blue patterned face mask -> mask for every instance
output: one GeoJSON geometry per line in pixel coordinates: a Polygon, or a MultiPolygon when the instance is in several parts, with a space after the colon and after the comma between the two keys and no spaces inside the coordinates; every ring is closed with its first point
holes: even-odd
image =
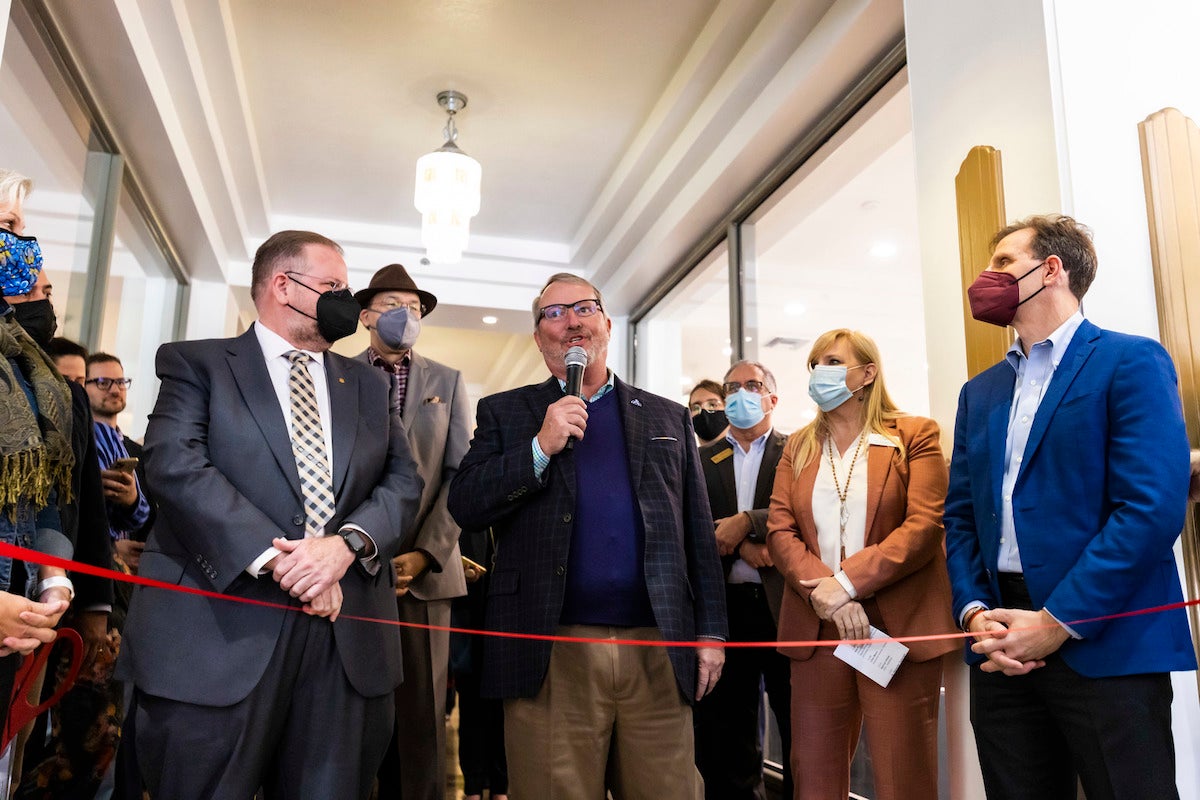
{"type": "Polygon", "coordinates": [[[36,238],[32,237],[19,236],[8,231],[0,229],[0,286],[5,297],[28,294],[32,290],[43,265],[42,253],[36,238]]]}

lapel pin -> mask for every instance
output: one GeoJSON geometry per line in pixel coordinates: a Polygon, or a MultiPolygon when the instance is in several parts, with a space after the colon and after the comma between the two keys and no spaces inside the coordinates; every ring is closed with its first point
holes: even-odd
{"type": "Polygon", "coordinates": [[[633,398],[631,401],[631,405],[637,406],[638,407],[642,407],[642,404],[639,398],[633,398]]]}
{"type": "Polygon", "coordinates": [[[345,383],[345,379],[343,378],[338,378],[338,382],[341,384],[343,384],[345,383]]]}

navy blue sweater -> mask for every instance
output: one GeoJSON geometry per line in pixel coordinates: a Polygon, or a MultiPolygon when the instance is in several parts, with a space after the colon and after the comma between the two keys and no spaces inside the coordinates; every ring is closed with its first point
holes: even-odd
{"type": "Polygon", "coordinates": [[[560,619],[563,624],[579,624],[625,626],[655,626],[655,621],[646,586],[644,566],[645,546],[645,528],[633,491],[616,391],[611,391],[588,406],[587,434],[573,445],[576,480],[576,509],[569,552],[564,601],[560,619]]]}

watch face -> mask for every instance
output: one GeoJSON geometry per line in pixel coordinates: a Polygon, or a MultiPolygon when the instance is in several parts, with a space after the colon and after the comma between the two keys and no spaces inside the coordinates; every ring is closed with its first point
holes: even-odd
{"type": "Polygon", "coordinates": [[[356,555],[361,555],[366,549],[366,542],[360,533],[356,530],[352,529],[347,529],[342,535],[347,544],[356,555]]]}

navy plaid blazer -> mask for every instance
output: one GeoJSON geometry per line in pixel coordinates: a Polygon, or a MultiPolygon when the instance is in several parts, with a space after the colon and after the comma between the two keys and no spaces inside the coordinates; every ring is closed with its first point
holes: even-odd
{"type": "MultiPolygon", "coordinates": [[[[576,488],[573,450],[554,455],[541,483],[534,475],[531,443],[541,427],[547,407],[564,395],[558,381],[553,379],[490,396],[478,402],[476,434],[449,491],[449,510],[463,529],[493,528],[497,546],[487,602],[487,627],[491,630],[553,635],[559,626],[569,560],[576,488]]],[[[712,519],[689,414],[683,406],[616,380],[615,384],[633,485],[646,533],[644,564],[647,588],[659,630],[667,641],[694,641],[697,635],[727,637],[723,573],[715,545],[712,519]]],[[[486,695],[506,698],[535,696],[545,680],[552,646],[550,642],[490,637],[484,643],[483,691],[486,695]]],[[[695,695],[696,657],[693,647],[667,648],[680,689],[689,702],[695,695]]]]}

